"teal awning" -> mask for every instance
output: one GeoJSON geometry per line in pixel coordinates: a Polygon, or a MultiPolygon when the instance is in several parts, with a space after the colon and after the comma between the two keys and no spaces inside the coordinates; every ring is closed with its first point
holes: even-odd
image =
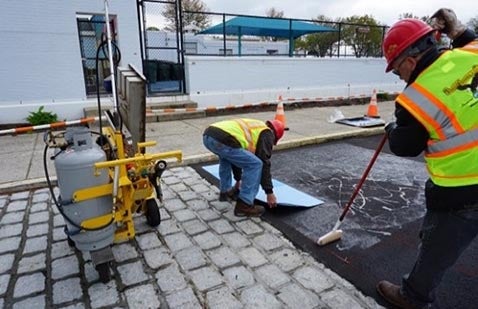
{"type": "Polygon", "coordinates": [[[284,19],[261,17],[249,17],[242,16],[234,18],[201,31],[196,34],[219,34],[234,35],[238,36],[239,46],[239,56],[241,53],[241,36],[245,35],[256,36],[261,36],[281,38],[287,38],[289,41],[289,56],[292,56],[294,48],[294,39],[306,34],[322,32],[334,32],[339,31],[333,28],[315,24],[310,22],[299,21],[288,19],[284,19]]]}

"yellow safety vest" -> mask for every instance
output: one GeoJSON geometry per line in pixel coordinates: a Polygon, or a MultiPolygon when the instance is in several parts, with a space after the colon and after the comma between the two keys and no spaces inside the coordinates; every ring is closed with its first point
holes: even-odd
{"type": "Polygon", "coordinates": [[[478,52],[478,41],[474,41],[464,47],[446,51],[431,65],[422,72],[413,83],[406,88],[397,98],[397,102],[410,112],[427,130],[430,136],[425,153],[425,159],[430,177],[435,184],[447,187],[452,187],[478,184],[478,52]]]}
{"type": "Polygon", "coordinates": [[[264,130],[268,129],[267,125],[262,121],[251,119],[243,118],[241,119],[227,120],[218,122],[211,125],[219,128],[233,136],[240,144],[243,149],[246,149],[253,153],[255,153],[257,143],[260,133],[264,130]]]}

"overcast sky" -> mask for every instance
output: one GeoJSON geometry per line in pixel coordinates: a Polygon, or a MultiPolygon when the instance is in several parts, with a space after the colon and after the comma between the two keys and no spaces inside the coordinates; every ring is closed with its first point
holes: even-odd
{"type": "Polygon", "coordinates": [[[465,23],[469,21],[472,17],[478,17],[478,9],[476,0],[457,0],[453,1],[435,0],[400,0],[396,1],[384,0],[312,0],[202,0],[207,6],[211,12],[252,15],[259,15],[264,16],[269,8],[273,7],[279,11],[283,11],[285,17],[303,19],[311,19],[320,15],[324,15],[333,19],[340,17],[346,17],[354,15],[372,15],[379,22],[386,25],[391,25],[398,20],[400,14],[407,13],[411,13],[416,16],[430,16],[438,9],[444,7],[450,8],[454,10],[461,21],[465,23]]]}

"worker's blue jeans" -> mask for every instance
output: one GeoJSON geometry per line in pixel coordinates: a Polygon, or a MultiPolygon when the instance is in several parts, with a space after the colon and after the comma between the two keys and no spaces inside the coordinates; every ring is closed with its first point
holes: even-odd
{"type": "Polygon", "coordinates": [[[478,204],[476,208],[471,210],[451,211],[444,211],[428,210],[423,220],[420,236],[421,242],[416,262],[411,272],[403,277],[401,290],[404,296],[417,305],[421,307],[426,307],[430,305],[435,298],[435,291],[439,284],[446,270],[450,268],[478,234],[478,204]]]}
{"type": "Polygon", "coordinates": [[[219,157],[219,165],[220,191],[224,192],[232,188],[232,164],[242,169],[242,174],[240,190],[238,197],[247,204],[252,205],[259,189],[262,172],[262,161],[255,155],[249,151],[241,148],[235,148],[222,144],[210,136],[204,135],[203,138],[203,143],[205,147],[219,157]]]}

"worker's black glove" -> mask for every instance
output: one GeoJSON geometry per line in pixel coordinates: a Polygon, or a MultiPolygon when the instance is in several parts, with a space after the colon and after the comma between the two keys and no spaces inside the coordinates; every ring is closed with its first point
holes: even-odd
{"type": "Polygon", "coordinates": [[[442,8],[437,11],[431,16],[431,26],[435,29],[442,33],[446,34],[449,38],[453,40],[462,34],[466,29],[465,25],[464,25],[458,20],[456,15],[452,9],[442,8]]]}
{"type": "Polygon", "coordinates": [[[395,122],[389,122],[385,127],[384,129],[388,137],[390,135],[391,131],[393,131],[397,126],[395,122]]]}

